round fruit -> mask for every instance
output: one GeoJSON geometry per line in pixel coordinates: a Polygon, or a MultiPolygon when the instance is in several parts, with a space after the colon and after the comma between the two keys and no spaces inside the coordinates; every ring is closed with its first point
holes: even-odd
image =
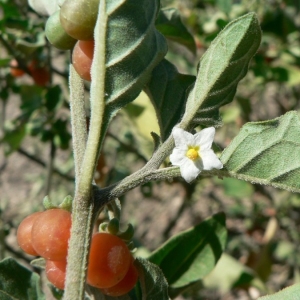
{"type": "Polygon", "coordinates": [[[50,79],[50,75],[49,71],[46,67],[42,67],[38,66],[38,64],[34,59],[28,66],[28,68],[33,79],[35,83],[36,84],[40,86],[45,86],[49,83],[50,79]]]}
{"type": "Polygon", "coordinates": [[[124,278],[127,272],[132,261],[132,256],[125,243],[121,239],[114,235],[108,233],[100,232],[94,235],[92,239],[90,252],[89,257],[89,262],[87,276],[87,282],[91,285],[98,288],[108,288],[114,286],[124,278]]]}
{"type": "Polygon", "coordinates": [[[63,27],[67,34],[74,38],[78,40],[92,40],[94,37],[94,28],[96,23],[98,12],[99,0],[92,0],[88,1],[82,0],[66,0],[61,7],[60,13],[60,17],[61,23],[63,27]]]}
{"type": "Polygon", "coordinates": [[[101,289],[102,293],[109,296],[116,297],[124,295],[128,293],[135,285],[138,279],[138,272],[136,268],[133,264],[131,264],[125,276],[120,282],[113,286],[109,288],[103,289],[101,289]]]}
{"type": "Polygon", "coordinates": [[[46,263],[45,272],[46,270],[46,276],[51,283],[57,288],[62,290],[64,289],[66,274],[66,260],[59,261],[55,261],[47,260],[46,263]]]}
{"type": "Polygon", "coordinates": [[[17,241],[21,249],[25,252],[31,255],[37,256],[38,254],[35,250],[32,245],[32,240],[31,235],[32,227],[38,216],[39,216],[43,213],[41,212],[36,212],[26,217],[20,224],[17,231],[17,241]]]}
{"type": "Polygon", "coordinates": [[[16,77],[20,77],[24,75],[25,74],[24,70],[23,70],[17,67],[20,65],[18,64],[17,60],[14,59],[10,61],[10,72],[12,76],[16,77]]]}
{"type": "Polygon", "coordinates": [[[56,208],[45,211],[39,216],[38,216],[33,225],[31,234],[32,236],[32,243],[33,247],[39,255],[47,259],[57,261],[66,259],[68,248],[68,241],[70,237],[71,221],[71,213],[65,210],[56,208]]]}
{"type": "Polygon", "coordinates": [[[65,31],[60,22],[60,11],[58,10],[48,18],[47,23],[46,21],[45,32],[46,36],[50,43],[57,48],[63,50],[68,50],[73,48],[77,40],[68,35],[65,31]]]}
{"type": "Polygon", "coordinates": [[[94,41],[78,41],[75,46],[73,50],[72,57],[72,62],[74,67],[76,71],[79,75],[82,78],[88,81],[91,81],[91,67],[93,58],[94,48],[94,41]]]}

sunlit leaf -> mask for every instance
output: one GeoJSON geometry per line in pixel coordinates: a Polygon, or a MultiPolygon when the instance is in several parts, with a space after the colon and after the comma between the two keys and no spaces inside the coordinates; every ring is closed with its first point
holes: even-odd
{"type": "Polygon", "coordinates": [[[229,292],[232,288],[249,284],[255,277],[254,271],[247,267],[237,260],[224,252],[213,271],[204,278],[203,283],[206,288],[213,289],[217,289],[224,293],[229,292]]]}
{"type": "Polygon", "coordinates": [[[275,187],[290,190],[288,191],[300,192],[300,183],[299,179],[300,175],[300,121],[297,112],[292,111],[287,113],[282,117],[267,121],[247,123],[227,148],[223,152],[220,159],[232,176],[241,179],[255,183],[270,185],[275,187]]]}
{"type": "Polygon", "coordinates": [[[261,39],[261,31],[257,17],[254,13],[250,13],[233,21],[226,26],[214,40],[200,61],[197,77],[194,88],[190,92],[187,102],[185,114],[182,121],[182,127],[188,127],[192,124],[196,125],[201,124],[220,125],[219,107],[232,101],[235,94],[238,83],[247,73],[249,62],[259,47],[261,39]]]}
{"type": "Polygon", "coordinates": [[[167,279],[172,288],[178,288],[199,280],[205,276],[214,268],[224,249],[227,237],[227,232],[225,224],[225,216],[223,213],[219,213],[192,228],[178,234],[174,236],[159,248],[153,252],[148,259],[159,266],[162,270],[167,279]]]}
{"type": "Polygon", "coordinates": [[[288,287],[277,293],[258,298],[258,300],[284,300],[282,299],[291,300],[297,300],[299,299],[300,291],[300,284],[296,284],[289,287],[288,287]]]}
{"type": "MultiPolygon", "coordinates": [[[[95,31],[101,31],[106,30],[106,47],[96,46],[96,52],[105,57],[105,63],[106,67],[105,74],[105,87],[107,111],[112,114],[119,109],[136,98],[141,91],[145,83],[150,77],[152,69],[162,60],[167,51],[167,47],[165,39],[155,28],[155,21],[160,5],[158,0],[153,1],[143,0],[115,0],[111,1],[106,1],[105,12],[102,19],[105,24],[99,24],[95,31]]],[[[92,78],[97,78],[98,68],[92,68],[92,78]]]]}

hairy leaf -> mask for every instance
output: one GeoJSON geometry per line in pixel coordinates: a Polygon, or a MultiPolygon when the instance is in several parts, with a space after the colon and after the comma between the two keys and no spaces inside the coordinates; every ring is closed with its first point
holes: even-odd
{"type": "MultiPolygon", "coordinates": [[[[106,67],[105,74],[105,84],[106,102],[109,112],[112,113],[136,98],[149,78],[153,69],[163,58],[167,51],[167,47],[165,39],[155,28],[155,21],[159,8],[159,1],[137,0],[111,0],[106,2],[106,17],[102,22],[107,22],[104,24],[100,24],[98,30],[106,30],[106,47],[96,47],[96,51],[102,51],[101,55],[105,56],[105,63],[106,67]]],[[[103,70],[94,70],[97,72],[103,72],[103,70]]]]}
{"type": "Polygon", "coordinates": [[[239,133],[227,148],[223,152],[220,159],[232,176],[241,179],[255,183],[264,184],[296,192],[300,192],[300,141],[300,124],[297,112],[292,111],[276,119],[262,122],[254,122],[245,124],[239,133]]]}
{"type": "Polygon", "coordinates": [[[193,37],[184,25],[181,20],[180,14],[177,9],[173,8],[167,8],[160,11],[156,21],[156,28],[167,38],[184,46],[188,49],[194,54],[196,53],[196,45],[193,37]]]}
{"type": "Polygon", "coordinates": [[[153,263],[157,264],[162,270],[172,288],[178,288],[201,279],[209,273],[215,266],[222,253],[224,250],[227,237],[227,233],[225,223],[225,216],[223,213],[219,213],[192,228],[185,231],[174,236],[154,252],[151,255],[148,259],[153,263]]]}
{"type": "Polygon", "coordinates": [[[14,259],[10,258],[6,258],[0,262],[0,299],[7,300],[17,299],[28,300],[44,300],[45,298],[40,288],[39,275],[29,270],[17,263],[14,259]]]}
{"type": "Polygon", "coordinates": [[[258,298],[258,300],[281,300],[285,299],[290,300],[297,300],[299,299],[300,291],[300,284],[295,284],[289,287],[288,287],[277,293],[258,298]]]}
{"type": "Polygon", "coordinates": [[[152,300],[169,300],[168,291],[168,284],[162,272],[159,267],[153,264],[147,260],[141,258],[137,258],[135,264],[138,270],[139,274],[139,281],[142,294],[138,299],[145,300],[143,299],[152,300]]]}
{"type": "Polygon", "coordinates": [[[185,114],[181,124],[184,129],[192,124],[196,125],[201,124],[220,125],[219,107],[232,101],[235,94],[238,82],[246,75],[249,63],[251,59],[256,52],[260,44],[261,38],[261,30],[259,26],[258,19],[254,13],[250,13],[231,22],[225,27],[211,44],[209,48],[200,60],[199,68],[194,88],[190,92],[187,102],[185,114]]]}
{"type": "Polygon", "coordinates": [[[146,91],[155,109],[160,128],[161,139],[164,141],[169,135],[171,133],[172,129],[180,120],[184,112],[184,108],[186,96],[186,91],[191,84],[195,81],[195,77],[190,75],[179,74],[175,66],[166,60],[162,60],[159,64],[153,71],[151,79],[147,85],[146,91]]]}

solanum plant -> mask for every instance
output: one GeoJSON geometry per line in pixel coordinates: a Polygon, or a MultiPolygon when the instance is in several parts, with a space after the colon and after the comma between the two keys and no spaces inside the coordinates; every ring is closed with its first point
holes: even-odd
{"type": "MultiPolygon", "coordinates": [[[[226,237],[225,214],[219,213],[192,228],[173,237],[155,251],[147,259],[131,256],[132,226],[122,232],[118,225],[121,209],[118,199],[137,186],[157,180],[169,180],[182,177],[188,184],[203,176],[231,177],[255,183],[269,185],[300,193],[299,172],[299,120],[296,112],[289,112],[277,119],[246,124],[221,154],[213,151],[213,141],[216,130],[223,125],[218,109],[233,100],[239,81],[245,77],[252,58],[259,50],[262,34],[257,16],[251,12],[227,24],[214,40],[201,58],[197,68],[197,76],[181,74],[174,65],[165,58],[168,50],[166,38],[159,30],[159,19],[169,20],[172,25],[172,10],[161,9],[159,0],[92,0],[68,0],[52,3],[36,0],[29,2],[33,8],[42,13],[51,12],[54,22],[60,22],[59,39],[51,32],[49,40],[60,49],[74,48],[69,78],[72,137],[75,169],[75,190],[71,206],[72,222],[67,259],[65,253],[59,258],[48,256],[36,245],[35,236],[44,223],[41,217],[34,221],[29,248],[47,260],[46,269],[50,282],[64,290],[63,299],[110,299],[114,297],[121,299],[144,299],[163,300],[175,297],[211,272],[225,249],[226,237]],[[115,184],[104,187],[97,186],[94,181],[95,171],[109,125],[118,112],[137,97],[142,90],[147,94],[155,110],[160,129],[160,133],[153,133],[153,155],[142,168],[115,184]],[[109,206],[108,222],[100,226],[103,232],[93,233],[94,226],[100,212],[109,206]],[[90,81],[89,101],[90,105],[90,119],[88,132],[86,127],[85,94],[85,80],[90,81]],[[51,278],[65,278],[65,282],[54,283],[51,278]],[[61,7],[59,19],[57,7],[61,7]],[[62,44],[65,37],[68,44],[62,44]]],[[[59,210],[69,215],[63,208],[47,208],[49,213],[59,210]]],[[[178,28],[183,28],[177,15],[178,28]]],[[[46,31],[51,30],[50,21],[46,31]]],[[[171,32],[167,36],[172,38],[171,32]]]]}

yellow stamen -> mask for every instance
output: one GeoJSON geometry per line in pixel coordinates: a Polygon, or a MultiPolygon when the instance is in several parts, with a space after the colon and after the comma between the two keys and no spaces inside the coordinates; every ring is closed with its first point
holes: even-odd
{"type": "Polygon", "coordinates": [[[186,156],[193,161],[197,160],[200,157],[199,152],[199,147],[197,146],[190,146],[187,148],[189,148],[187,152],[186,151],[186,156]]]}

